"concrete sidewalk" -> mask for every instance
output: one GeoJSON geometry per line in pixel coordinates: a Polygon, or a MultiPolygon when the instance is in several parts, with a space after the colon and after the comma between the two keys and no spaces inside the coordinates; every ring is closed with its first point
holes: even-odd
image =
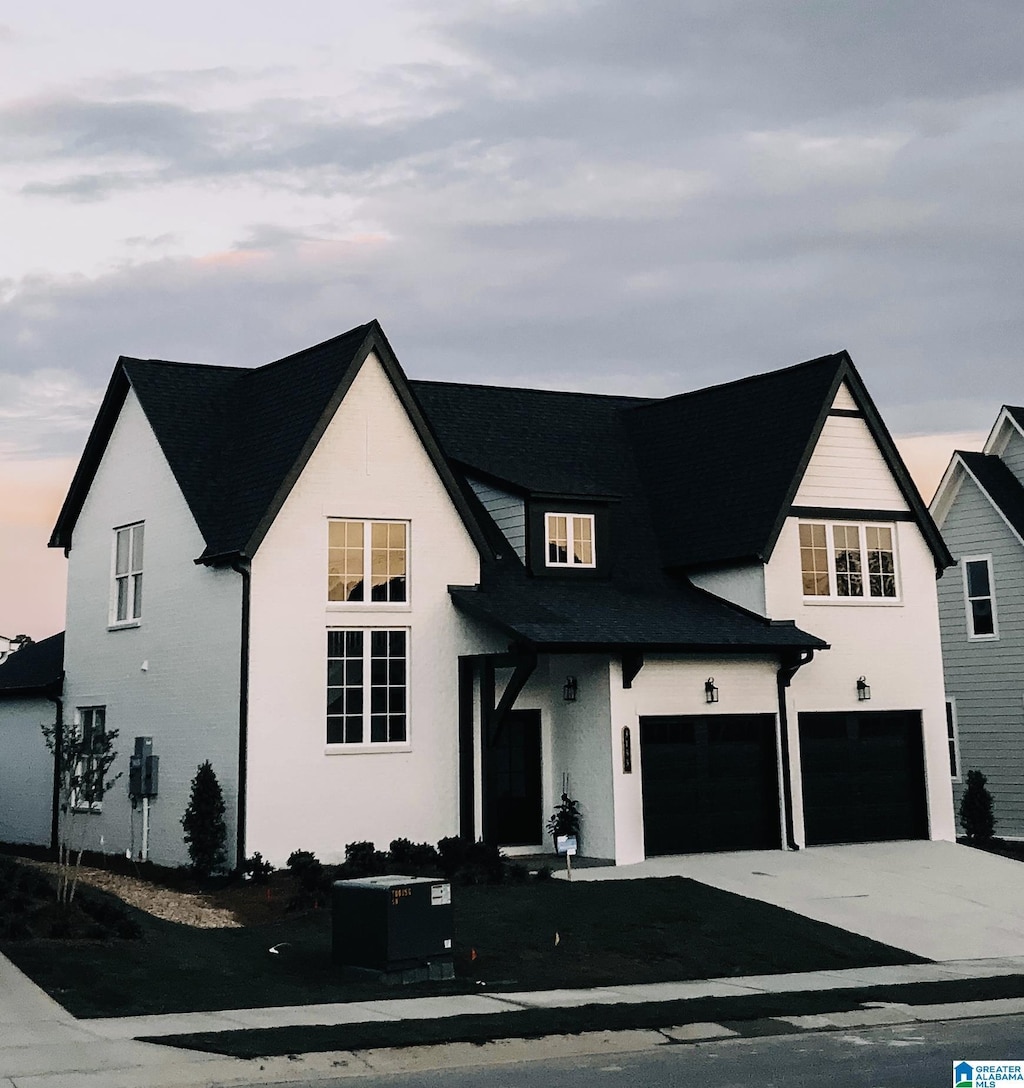
{"type": "MultiPolygon", "coordinates": [[[[382,1072],[587,1053],[613,1053],[676,1042],[691,1042],[737,1035],[735,1030],[716,1024],[692,1024],[666,1029],[590,1033],[551,1040],[501,1040],[483,1048],[476,1044],[351,1053],[310,1054],[300,1058],[236,1059],[140,1042],[138,1037],[256,1028],[325,1025],[501,1013],[513,1010],[809,991],[836,991],[907,982],[935,982],[1024,973],[1024,957],[922,964],[590,989],[462,995],[150,1016],[75,1020],[0,954],[0,1084],[5,1088],[127,1088],[270,1083],[382,1072]]],[[[783,1018],[795,1031],[968,1016],[1024,1014],[1024,998],[980,1003],[919,1007],[892,1005],[826,1015],[783,1018]]]]}

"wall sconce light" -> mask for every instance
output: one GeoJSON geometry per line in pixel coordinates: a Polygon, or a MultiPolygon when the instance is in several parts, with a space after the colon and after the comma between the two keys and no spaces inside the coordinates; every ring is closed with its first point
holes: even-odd
{"type": "Polygon", "coordinates": [[[577,701],[578,689],[577,677],[573,676],[567,676],[566,681],[563,687],[563,700],[567,702],[573,702],[577,701]]]}
{"type": "Polygon", "coordinates": [[[857,681],[856,688],[858,701],[868,701],[871,697],[871,687],[867,684],[864,676],[860,676],[857,681]]]}
{"type": "Polygon", "coordinates": [[[713,704],[719,702],[719,689],[714,683],[714,678],[709,676],[704,686],[706,703],[713,704]]]}

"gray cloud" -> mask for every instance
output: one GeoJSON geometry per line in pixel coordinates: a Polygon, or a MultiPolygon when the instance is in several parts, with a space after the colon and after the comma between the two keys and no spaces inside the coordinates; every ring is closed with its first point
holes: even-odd
{"type": "MultiPolygon", "coordinates": [[[[1024,246],[1024,75],[1018,46],[1024,11],[1016,0],[961,9],[917,1],[821,4],[716,0],[682,5],[661,0],[647,4],[515,5],[480,20],[437,24],[463,60],[378,73],[399,102],[386,116],[356,115],[343,101],[266,99],[233,110],[196,108],[174,99],[189,76],[166,72],[0,110],[5,147],[44,170],[25,189],[41,198],[113,199],[124,190],[238,179],[300,194],[349,194],[358,204],[363,239],[344,223],[253,222],[222,261],[146,260],[143,243],[132,247],[141,263],[88,280],[36,277],[11,286],[0,312],[0,358],[17,360],[20,372],[70,367],[99,389],[118,353],[249,365],[262,363],[378,315],[408,370],[416,376],[668,394],[849,347],[895,432],[985,429],[1002,401],[1024,401],[1020,366],[1019,254],[1024,246]]],[[[196,74],[197,85],[243,77],[217,69],[196,74]]]]}

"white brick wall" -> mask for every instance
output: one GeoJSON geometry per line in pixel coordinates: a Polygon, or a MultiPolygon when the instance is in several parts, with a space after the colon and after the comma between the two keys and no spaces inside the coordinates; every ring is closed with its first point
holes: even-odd
{"type": "Polygon", "coordinates": [[[5,698],[0,698],[0,832],[0,841],[22,844],[48,845],[50,841],[53,770],[52,758],[45,745],[41,725],[54,723],[56,710],[54,702],[44,698],[5,698]]]}

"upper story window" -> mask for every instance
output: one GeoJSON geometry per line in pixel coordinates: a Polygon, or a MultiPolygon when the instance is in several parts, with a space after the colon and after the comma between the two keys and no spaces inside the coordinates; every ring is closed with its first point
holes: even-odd
{"type": "Polygon", "coordinates": [[[346,629],[328,631],[326,744],[387,744],[404,743],[407,739],[407,691],[408,631],[404,629],[346,629]]]}
{"type": "Polygon", "coordinates": [[[403,603],[408,601],[407,575],[408,523],[402,522],[347,520],[330,520],[328,526],[328,602],[345,602],[403,603]]]}
{"type": "Polygon", "coordinates": [[[998,634],[992,562],[992,556],[969,556],[962,559],[963,569],[965,601],[968,636],[971,639],[997,639],[998,634]]]}
{"type": "Polygon", "coordinates": [[[837,523],[806,523],[800,523],[799,532],[803,594],[809,598],[894,600],[898,598],[896,567],[895,534],[892,525],[837,523]]]}
{"type": "Polygon", "coordinates": [[[142,610],[142,595],[144,523],[140,522],[114,530],[114,565],[111,607],[111,624],[134,623],[140,621],[142,610]]]}
{"type": "Polygon", "coordinates": [[[590,514],[548,513],[545,515],[546,561],[547,567],[587,567],[596,567],[594,529],[594,516],[590,514]]]}

